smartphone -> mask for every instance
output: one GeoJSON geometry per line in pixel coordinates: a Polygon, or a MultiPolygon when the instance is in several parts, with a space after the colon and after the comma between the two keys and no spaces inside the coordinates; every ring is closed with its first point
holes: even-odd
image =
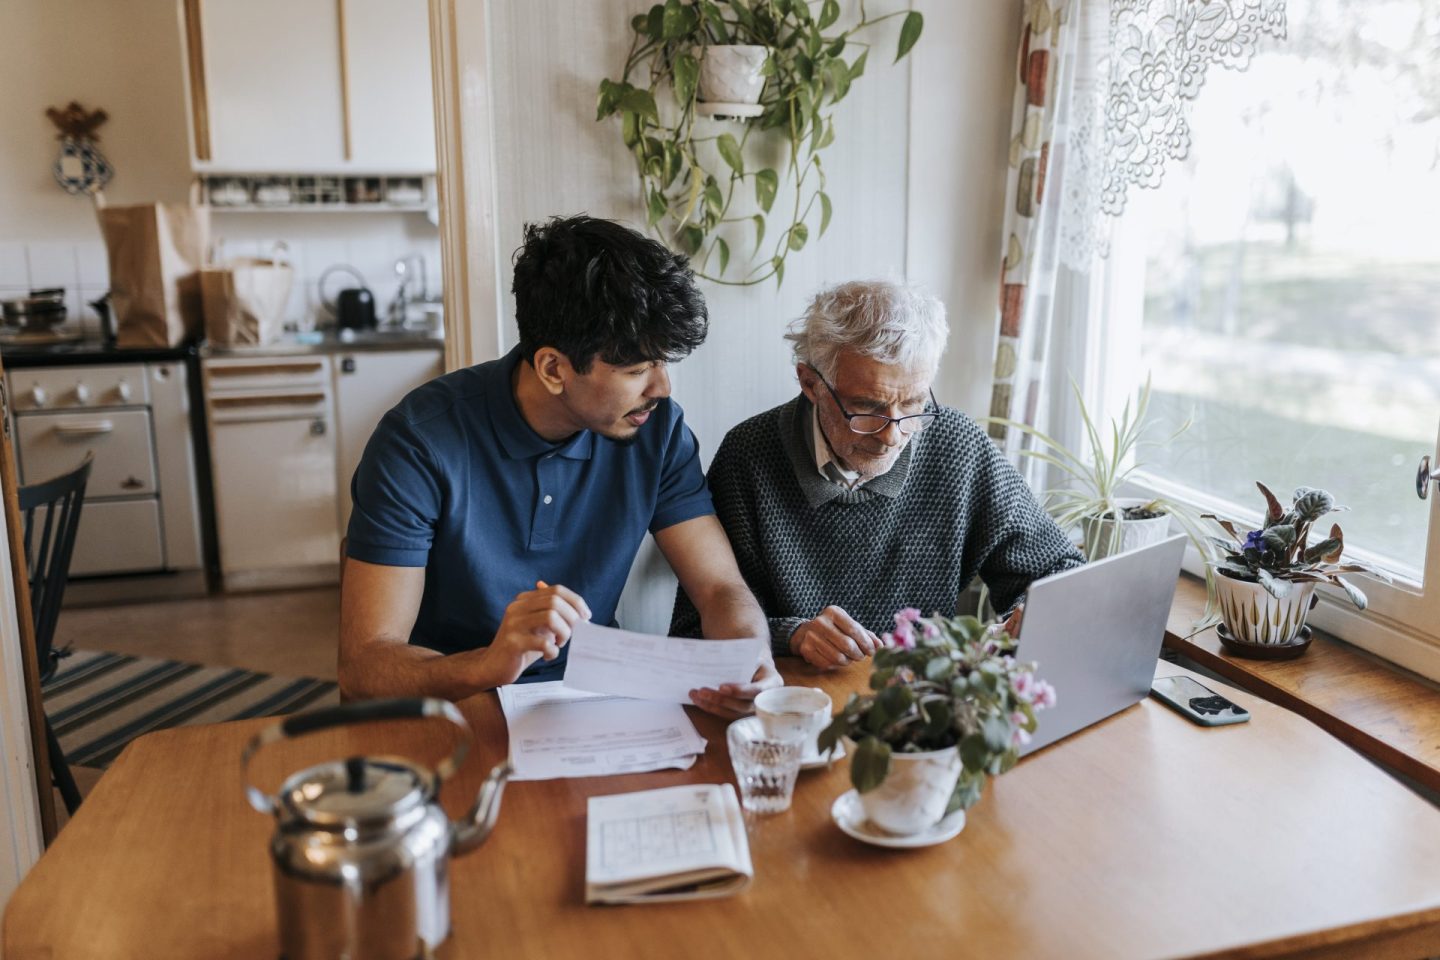
{"type": "Polygon", "coordinates": [[[1154,679],[1150,692],[1157,698],[1199,725],[1212,726],[1241,723],[1251,719],[1248,711],[1216,693],[1190,677],[1178,675],[1154,679]]]}

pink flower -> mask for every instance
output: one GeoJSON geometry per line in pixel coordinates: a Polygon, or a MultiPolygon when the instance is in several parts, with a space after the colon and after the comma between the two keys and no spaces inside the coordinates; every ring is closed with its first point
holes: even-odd
{"type": "Polygon", "coordinates": [[[1025,715],[1017,711],[1010,714],[1010,720],[1013,727],[1012,740],[1012,747],[1018,748],[1029,743],[1032,735],[1023,727],[1026,722],[1025,715]]]}
{"type": "Polygon", "coordinates": [[[893,633],[895,644],[901,648],[907,650],[911,650],[915,648],[916,642],[913,630],[909,623],[899,623],[893,633]]]}
{"type": "Polygon", "coordinates": [[[921,621],[922,616],[921,612],[918,608],[912,607],[906,607],[897,612],[894,616],[895,623],[899,626],[903,626],[907,622],[913,623],[921,621]]]}
{"type": "Polygon", "coordinates": [[[1025,672],[1015,676],[1012,682],[1013,689],[1017,698],[1023,702],[1029,703],[1033,701],[1037,691],[1036,684],[1033,674],[1025,672]]]}
{"type": "Polygon", "coordinates": [[[1036,682],[1036,688],[1033,701],[1036,708],[1049,708],[1054,706],[1056,702],[1056,693],[1053,687],[1048,682],[1041,680],[1036,682]]]}
{"type": "Polygon", "coordinates": [[[895,639],[892,633],[886,632],[880,636],[881,644],[887,648],[896,646],[895,639]]]}
{"type": "Polygon", "coordinates": [[[932,639],[940,635],[940,630],[932,623],[925,621],[922,628],[923,636],[928,639],[932,639]]]}

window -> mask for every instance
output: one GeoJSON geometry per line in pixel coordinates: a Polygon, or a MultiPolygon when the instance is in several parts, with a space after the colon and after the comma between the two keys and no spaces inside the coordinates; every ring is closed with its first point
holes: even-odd
{"type": "Polygon", "coordinates": [[[1107,370],[1130,391],[1150,372],[1157,437],[1193,416],[1193,426],[1173,443],[1147,452],[1147,483],[1231,516],[1258,519],[1261,503],[1253,482],[1262,480],[1283,498],[1298,484],[1325,487],[1352,510],[1339,516],[1349,549],[1395,573],[1394,589],[1366,580],[1373,613],[1362,627],[1353,617],[1340,634],[1435,677],[1440,666],[1440,549],[1432,530],[1432,503],[1415,496],[1415,474],[1422,456],[1435,452],[1440,413],[1440,5],[1426,0],[1289,0],[1289,40],[1265,43],[1246,72],[1212,70],[1191,115],[1192,140],[1187,161],[1171,165],[1159,190],[1133,190],[1117,229],[1107,273],[1107,370]]]}

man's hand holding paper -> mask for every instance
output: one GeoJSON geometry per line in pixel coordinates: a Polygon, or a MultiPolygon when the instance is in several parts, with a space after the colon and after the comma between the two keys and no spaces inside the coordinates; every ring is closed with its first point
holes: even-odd
{"type": "Polygon", "coordinates": [[[690,640],[641,634],[580,621],[573,628],[564,684],[576,689],[645,699],[694,704],[723,716],[739,716],[751,712],[754,695],[781,682],[764,640],[754,638],[735,640],[690,640]]]}

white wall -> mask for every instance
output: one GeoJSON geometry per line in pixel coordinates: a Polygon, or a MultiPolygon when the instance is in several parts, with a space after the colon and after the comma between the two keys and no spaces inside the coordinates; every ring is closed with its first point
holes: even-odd
{"type": "MultiPolygon", "coordinates": [[[[1000,256],[1001,209],[1021,0],[935,0],[915,4],[928,16],[925,34],[909,59],[891,67],[899,18],[877,29],[866,73],[836,112],[836,143],[823,154],[836,211],[826,238],[789,258],[783,288],[771,282],[744,288],[704,284],[712,318],[709,340],[697,353],[673,369],[674,388],[708,460],[726,431],[740,420],[789,399],[796,391],[793,366],[781,334],[821,285],[863,277],[912,277],[947,300],[954,332],[937,392],[974,415],[988,409],[1000,256]]],[[[601,77],[618,78],[629,45],[629,17],[644,5],[631,0],[488,0],[498,234],[502,284],[507,290],[509,254],[519,244],[524,221],[580,212],[643,224],[632,159],[619,140],[618,120],[594,122],[595,91],[601,77]]],[[[662,630],[666,627],[675,583],[652,548],[640,556],[620,613],[628,628],[662,630]]],[[[506,347],[514,343],[513,301],[506,294],[501,334],[506,347]]],[[[872,16],[905,7],[903,0],[876,0],[866,5],[872,16]]],[[[846,4],[846,21],[856,15],[854,2],[846,4]]]]}
{"type": "MultiPolygon", "coordinates": [[[[89,198],[68,195],[54,182],[51,170],[58,152],[57,133],[44,111],[77,100],[88,109],[104,108],[110,119],[99,130],[99,146],[116,172],[104,195],[110,204],[186,201],[191,180],[185,95],[186,78],[178,0],[3,0],[0,4],[0,299],[22,294],[31,287],[64,286],[69,292],[70,321],[93,328],[97,319],[86,303],[106,292],[109,281],[104,248],[89,198]]],[[[383,310],[395,293],[394,260],[411,252],[425,256],[432,293],[441,289],[438,231],[419,213],[218,213],[213,217],[212,232],[226,257],[267,253],[275,239],[288,242],[297,268],[297,281],[287,313],[290,319],[320,313],[316,283],[327,266],[347,262],[361,272],[383,310]]],[[[337,279],[330,291],[353,283],[337,279]]]]}

